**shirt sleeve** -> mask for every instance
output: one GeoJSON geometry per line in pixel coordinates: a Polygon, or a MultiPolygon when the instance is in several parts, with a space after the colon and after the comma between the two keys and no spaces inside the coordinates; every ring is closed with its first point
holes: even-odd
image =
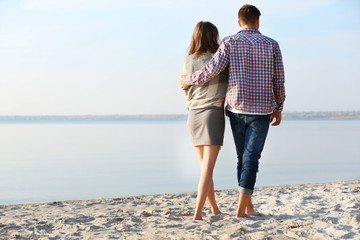
{"type": "Polygon", "coordinates": [[[225,41],[222,41],[217,51],[207,65],[206,65],[199,70],[190,75],[186,77],[185,82],[188,85],[202,85],[204,84],[224,70],[228,65],[229,63],[229,48],[225,41]]]}
{"type": "Polygon", "coordinates": [[[284,70],[281,51],[280,50],[279,45],[276,45],[274,53],[274,71],[273,86],[273,90],[276,102],[277,102],[277,108],[273,111],[277,112],[281,112],[283,109],[283,104],[285,100],[285,79],[284,70]]]}

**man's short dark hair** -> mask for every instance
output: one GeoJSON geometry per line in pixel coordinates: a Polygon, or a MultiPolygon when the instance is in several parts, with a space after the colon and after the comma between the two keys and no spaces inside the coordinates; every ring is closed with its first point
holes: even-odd
{"type": "Polygon", "coordinates": [[[259,10],[254,6],[247,4],[243,6],[242,6],[239,11],[238,13],[238,17],[240,21],[248,25],[254,26],[259,18],[261,14],[259,10]]]}

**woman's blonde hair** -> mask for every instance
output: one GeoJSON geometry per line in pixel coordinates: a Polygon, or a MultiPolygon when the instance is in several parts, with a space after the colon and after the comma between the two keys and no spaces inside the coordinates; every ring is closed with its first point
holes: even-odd
{"type": "Polygon", "coordinates": [[[195,27],[189,49],[189,55],[193,54],[196,55],[200,55],[208,52],[215,53],[217,50],[219,46],[219,34],[217,29],[216,26],[209,22],[206,22],[200,21],[195,27]]]}

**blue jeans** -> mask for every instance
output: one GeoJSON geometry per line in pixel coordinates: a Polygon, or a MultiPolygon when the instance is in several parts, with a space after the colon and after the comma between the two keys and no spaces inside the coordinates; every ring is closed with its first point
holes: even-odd
{"type": "Polygon", "coordinates": [[[239,193],[252,194],[255,186],[257,171],[258,173],[259,160],[264,146],[270,123],[270,119],[271,115],[252,115],[240,114],[229,112],[229,116],[238,159],[237,172],[239,193]]]}

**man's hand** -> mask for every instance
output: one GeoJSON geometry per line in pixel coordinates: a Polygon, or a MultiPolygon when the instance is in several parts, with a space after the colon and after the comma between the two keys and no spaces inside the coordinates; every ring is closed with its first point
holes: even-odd
{"type": "Polygon", "coordinates": [[[274,126],[278,126],[281,122],[282,117],[282,113],[280,112],[274,112],[271,117],[270,120],[271,123],[272,121],[273,123],[270,125],[274,126]],[[273,121],[275,118],[275,121],[273,122],[273,121]]]}
{"type": "Polygon", "coordinates": [[[188,88],[190,86],[185,83],[185,78],[188,76],[186,75],[181,75],[181,88],[184,90],[188,88]]]}

